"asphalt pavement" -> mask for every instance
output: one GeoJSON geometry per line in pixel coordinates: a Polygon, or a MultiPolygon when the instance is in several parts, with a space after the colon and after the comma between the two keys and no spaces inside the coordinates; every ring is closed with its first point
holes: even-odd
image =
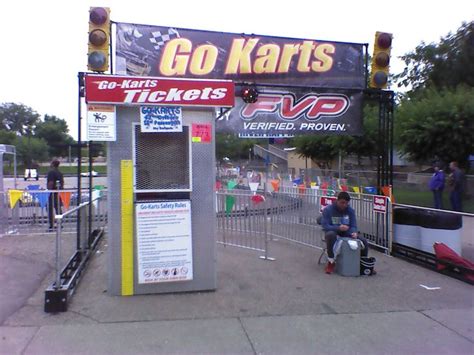
{"type": "Polygon", "coordinates": [[[218,287],[216,291],[186,293],[143,295],[126,297],[112,296],[107,293],[107,237],[102,240],[69,304],[69,312],[54,314],[44,313],[44,290],[54,279],[54,235],[10,236],[0,238],[0,280],[1,284],[0,333],[0,354],[7,354],[237,354],[421,354],[474,354],[473,307],[473,287],[461,281],[371,250],[377,261],[377,275],[373,277],[346,277],[324,274],[323,265],[316,264],[319,251],[283,240],[272,241],[270,252],[276,261],[261,260],[258,252],[219,245],[217,255],[218,287]]]}

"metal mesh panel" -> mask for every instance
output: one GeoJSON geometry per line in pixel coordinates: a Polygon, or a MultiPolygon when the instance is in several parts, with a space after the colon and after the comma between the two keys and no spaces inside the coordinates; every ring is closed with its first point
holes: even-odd
{"type": "Polygon", "coordinates": [[[139,125],[135,125],[135,175],[136,191],[169,191],[190,190],[189,135],[187,126],[183,126],[183,132],[155,133],[141,133],[139,125]]]}

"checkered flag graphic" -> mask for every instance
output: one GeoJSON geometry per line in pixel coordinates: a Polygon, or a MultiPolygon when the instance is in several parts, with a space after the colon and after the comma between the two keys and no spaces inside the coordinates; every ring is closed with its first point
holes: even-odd
{"type": "Polygon", "coordinates": [[[150,42],[154,44],[154,48],[158,50],[168,41],[175,38],[180,38],[179,34],[177,30],[172,28],[169,28],[166,33],[162,33],[161,31],[152,32],[151,35],[150,42]]]}

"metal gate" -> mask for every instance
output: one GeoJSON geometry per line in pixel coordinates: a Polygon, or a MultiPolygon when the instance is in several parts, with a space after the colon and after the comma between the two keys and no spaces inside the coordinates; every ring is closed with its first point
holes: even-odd
{"type": "MultiPolygon", "coordinates": [[[[321,213],[321,198],[330,195],[334,196],[334,192],[296,187],[288,187],[279,192],[253,194],[249,191],[237,189],[217,192],[217,209],[219,238],[218,243],[268,252],[268,247],[272,237],[283,238],[310,247],[322,249],[321,236],[321,226],[316,222],[321,213]]],[[[351,205],[355,210],[360,234],[366,238],[371,245],[387,253],[391,253],[392,237],[392,208],[390,199],[384,196],[367,194],[349,193],[351,197],[351,205]],[[383,208],[377,202],[384,201],[383,208]]]]}

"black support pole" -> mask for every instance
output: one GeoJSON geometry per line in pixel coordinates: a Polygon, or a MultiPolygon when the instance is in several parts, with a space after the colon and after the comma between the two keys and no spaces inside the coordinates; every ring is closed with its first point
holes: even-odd
{"type": "MultiPolygon", "coordinates": [[[[84,73],[79,71],[78,76],[78,133],[77,156],[77,204],[79,205],[81,202],[81,162],[82,158],[81,151],[82,146],[81,143],[81,125],[82,113],[81,108],[82,98],[84,95],[84,73]]],[[[80,236],[80,213],[78,213],[77,218],[76,230],[77,236],[76,245],[76,249],[79,250],[81,249],[80,236]]]]}

